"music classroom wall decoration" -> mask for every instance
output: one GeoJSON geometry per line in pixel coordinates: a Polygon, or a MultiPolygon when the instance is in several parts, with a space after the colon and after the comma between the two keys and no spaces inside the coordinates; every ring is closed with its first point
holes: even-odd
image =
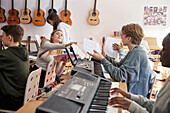
{"type": "MultiPolygon", "coordinates": [[[[32,20],[31,14],[31,10],[28,8],[27,7],[27,0],[25,0],[25,7],[22,9],[20,18],[18,17],[19,13],[15,8],[14,10],[14,0],[11,0],[12,7],[8,12],[9,15],[7,21],[8,24],[17,24],[21,23],[24,24],[28,24],[32,22],[34,26],[41,26],[45,25],[46,21],[46,19],[44,17],[45,14],[43,10],[41,9],[40,8],[40,0],[38,0],[38,10],[37,8],[34,12],[34,16],[32,20]]],[[[98,19],[99,12],[96,8],[96,6],[97,0],[94,0],[94,7],[91,11],[90,9],[90,15],[88,19],[88,23],[91,25],[98,25],[100,22],[99,17],[98,19]]],[[[61,11],[61,16],[60,18],[61,20],[69,25],[72,25],[72,21],[70,17],[71,16],[71,12],[67,9],[67,0],[65,0],[65,9],[61,11]]],[[[1,9],[1,0],[0,1],[0,23],[6,22],[5,11],[2,7],[1,9]]],[[[54,9],[53,2],[55,1],[51,0],[51,7],[48,11],[48,15],[47,17],[52,13],[56,13],[57,15],[57,11],[58,10],[54,9]]]]}

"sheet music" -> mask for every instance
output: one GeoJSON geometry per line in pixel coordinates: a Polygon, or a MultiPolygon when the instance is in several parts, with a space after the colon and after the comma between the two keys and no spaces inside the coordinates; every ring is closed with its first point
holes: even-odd
{"type": "Polygon", "coordinates": [[[40,35],[35,35],[35,39],[36,39],[40,47],[41,40],[40,35]]]}
{"type": "Polygon", "coordinates": [[[118,51],[113,50],[112,44],[116,43],[120,45],[121,39],[119,39],[111,37],[107,37],[105,47],[105,51],[108,56],[115,58],[117,58],[118,54],[118,51]]]}
{"type": "Polygon", "coordinates": [[[99,43],[96,42],[92,40],[85,38],[84,39],[84,51],[88,52],[93,54],[95,52],[92,50],[95,50],[100,53],[101,53],[101,49],[100,48],[99,43]]]}
{"type": "Polygon", "coordinates": [[[85,55],[82,51],[77,45],[73,44],[72,46],[75,53],[76,54],[78,54],[80,58],[80,59],[84,59],[85,57],[85,55]]]}

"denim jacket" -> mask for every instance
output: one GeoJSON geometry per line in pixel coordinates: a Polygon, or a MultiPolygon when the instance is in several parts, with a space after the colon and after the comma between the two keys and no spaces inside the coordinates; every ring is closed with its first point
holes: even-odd
{"type": "Polygon", "coordinates": [[[129,51],[125,57],[119,62],[117,62],[112,58],[106,55],[106,58],[102,59],[101,63],[102,63],[105,69],[110,75],[113,80],[121,82],[127,82],[128,93],[129,92],[130,92],[134,94],[138,94],[142,95],[146,97],[147,93],[148,95],[148,88],[149,78],[153,72],[153,71],[150,66],[148,59],[147,54],[143,46],[137,45],[131,50],[133,51],[129,51]]]}

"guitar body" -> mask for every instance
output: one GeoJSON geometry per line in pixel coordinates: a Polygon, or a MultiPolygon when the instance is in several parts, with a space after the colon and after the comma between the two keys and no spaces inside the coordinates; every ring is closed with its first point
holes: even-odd
{"type": "Polygon", "coordinates": [[[4,16],[5,10],[2,8],[0,8],[0,23],[2,23],[6,21],[6,19],[5,14],[4,16]]]}
{"type": "Polygon", "coordinates": [[[61,13],[61,18],[60,19],[64,22],[70,25],[72,25],[72,22],[70,18],[71,13],[68,9],[66,12],[66,13],[65,15],[65,10],[62,10],[61,13]]]}
{"type": "Polygon", "coordinates": [[[94,10],[96,11],[94,12],[93,8],[90,12],[90,15],[88,19],[88,23],[91,25],[98,25],[100,22],[99,17],[98,19],[99,11],[98,10],[94,10]]]}
{"type": "Polygon", "coordinates": [[[51,13],[56,13],[58,12],[54,9],[49,9],[48,12],[49,16],[51,13]]]}
{"type": "Polygon", "coordinates": [[[38,15],[38,10],[39,9],[35,10],[34,14],[33,23],[35,26],[43,26],[45,24],[44,11],[40,9],[39,14],[41,15],[38,15]]]}
{"type": "Polygon", "coordinates": [[[31,11],[28,9],[27,8],[25,13],[25,9],[22,9],[22,13],[20,18],[20,22],[26,24],[31,23],[32,19],[30,15],[31,11]]]}
{"type": "Polygon", "coordinates": [[[19,24],[18,11],[15,9],[13,9],[13,13],[14,12],[12,15],[12,9],[8,11],[9,16],[7,22],[9,24],[19,24]]]}

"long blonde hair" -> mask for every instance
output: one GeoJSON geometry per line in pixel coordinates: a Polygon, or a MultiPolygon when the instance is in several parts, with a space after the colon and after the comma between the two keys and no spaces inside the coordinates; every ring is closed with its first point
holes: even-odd
{"type": "MultiPolygon", "coordinates": [[[[52,38],[55,32],[59,31],[63,32],[61,30],[57,29],[55,30],[51,33],[51,35],[50,40],[46,39],[44,39],[41,41],[40,48],[46,41],[50,41],[51,43],[55,43],[54,42],[52,38]]],[[[50,53],[48,54],[49,56],[52,50],[48,49],[39,54],[39,58],[45,53],[48,51],[50,53]]],[[[63,50],[61,49],[57,49],[57,51],[56,55],[62,54],[63,52],[63,50]]],[[[64,43],[63,42],[63,41],[59,43],[60,44],[64,43]]]]}

